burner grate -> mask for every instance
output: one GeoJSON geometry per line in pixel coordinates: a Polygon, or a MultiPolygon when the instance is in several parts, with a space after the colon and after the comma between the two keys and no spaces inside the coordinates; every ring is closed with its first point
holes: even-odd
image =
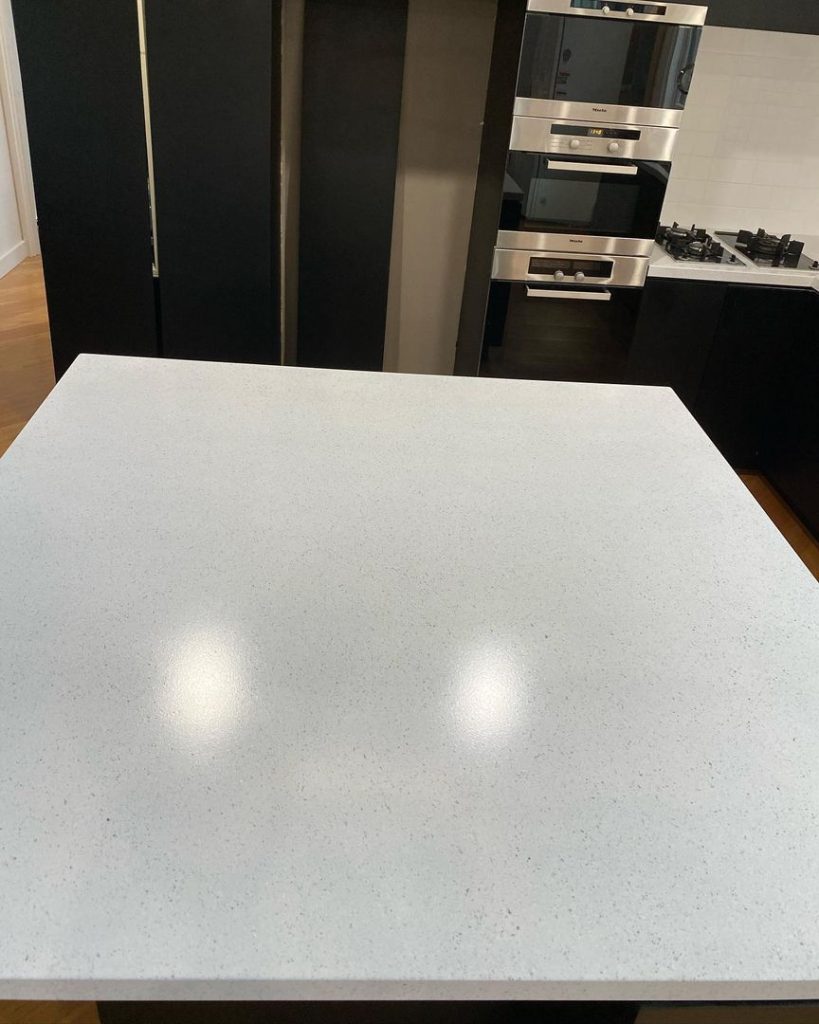
{"type": "Polygon", "coordinates": [[[804,242],[793,239],[790,234],[785,234],[780,237],[769,233],[760,227],[755,233],[748,230],[740,230],[737,235],[736,242],[737,248],[755,260],[770,262],[773,267],[797,265],[804,248],[804,242]]]}
{"type": "Polygon", "coordinates": [[[661,226],[656,239],[674,259],[684,261],[712,262],[721,263],[737,263],[736,257],[726,251],[722,244],[716,240],[703,229],[693,225],[689,228],[683,227],[676,222],[669,226],[661,226]]]}

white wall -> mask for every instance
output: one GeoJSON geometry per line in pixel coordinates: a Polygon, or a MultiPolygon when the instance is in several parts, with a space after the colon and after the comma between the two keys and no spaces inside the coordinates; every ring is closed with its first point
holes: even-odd
{"type": "Polygon", "coordinates": [[[10,0],[0,0],[0,277],[27,256],[39,252],[34,197],[28,148],[21,80],[10,0]]]}
{"type": "Polygon", "coordinates": [[[0,104],[0,276],[4,275],[21,261],[29,252],[23,240],[15,189],[15,183],[12,171],[5,119],[2,104],[0,104]]]}
{"type": "Polygon", "coordinates": [[[386,371],[452,373],[468,247],[496,6],[495,0],[409,0],[409,5],[393,229],[384,364],[386,371]]]}
{"type": "Polygon", "coordinates": [[[674,220],[713,229],[762,228],[775,233],[819,234],[819,36],[714,27],[705,26],[694,79],[676,149],[671,178],[662,217],[664,224],[674,220]]]}

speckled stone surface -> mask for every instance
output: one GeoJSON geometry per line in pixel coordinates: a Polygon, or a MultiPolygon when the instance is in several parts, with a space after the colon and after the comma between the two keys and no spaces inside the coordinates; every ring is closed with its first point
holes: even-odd
{"type": "Polygon", "coordinates": [[[819,998],[819,588],[670,390],[376,374],[84,356],[78,360],[0,464],[0,998],[622,998],[626,999],[819,998]]]}

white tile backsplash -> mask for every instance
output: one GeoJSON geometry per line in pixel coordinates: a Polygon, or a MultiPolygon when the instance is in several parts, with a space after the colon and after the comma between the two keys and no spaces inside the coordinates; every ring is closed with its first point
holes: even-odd
{"type": "Polygon", "coordinates": [[[715,228],[763,228],[776,233],[819,234],[819,36],[705,26],[694,77],[677,143],[662,219],[664,224],[674,220],[715,228]]]}

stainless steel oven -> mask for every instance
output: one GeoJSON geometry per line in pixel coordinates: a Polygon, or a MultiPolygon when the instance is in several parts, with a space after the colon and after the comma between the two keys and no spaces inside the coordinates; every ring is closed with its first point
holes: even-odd
{"type": "Polygon", "coordinates": [[[644,285],[650,261],[648,257],[637,257],[617,255],[579,255],[574,252],[506,249],[495,248],[491,280],[513,282],[535,286],[541,298],[544,294],[543,289],[547,288],[549,297],[566,298],[582,289],[588,298],[590,287],[600,300],[607,300],[609,287],[629,287],[638,288],[644,285]]]}
{"type": "Polygon", "coordinates": [[[615,0],[529,0],[519,67],[515,113],[526,116],[613,121],[630,124],[679,127],[690,84],[701,33],[707,11],[705,7],[676,3],[646,3],[615,0]]]}
{"type": "Polygon", "coordinates": [[[673,129],[651,128],[625,128],[619,125],[574,123],[549,119],[515,117],[507,163],[497,246],[502,249],[554,250],[646,256],[652,252],[669,176],[673,129]]]}
{"type": "Polygon", "coordinates": [[[628,381],[629,354],[649,258],[614,255],[582,256],[572,252],[550,252],[495,249],[494,261],[479,374],[486,376],[621,383],[628,381]]]}

